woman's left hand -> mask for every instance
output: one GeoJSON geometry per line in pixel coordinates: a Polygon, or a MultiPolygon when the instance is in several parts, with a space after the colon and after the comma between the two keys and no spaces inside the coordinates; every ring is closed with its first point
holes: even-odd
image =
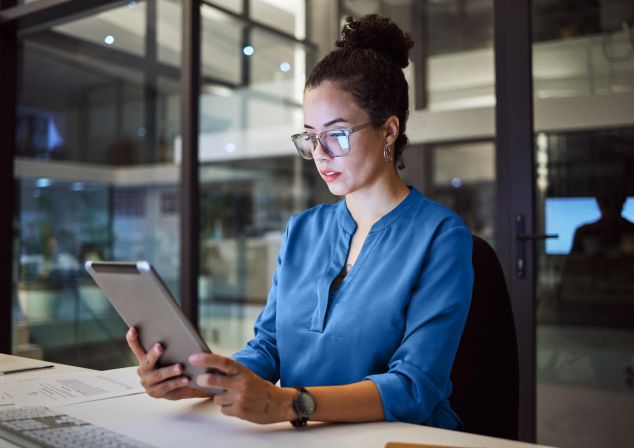
{"type": "Polygon", "coordinates": [[[261,378],[252,371],[231,358],[216,354],[208,353],[199,353],[190,356],[189,360],[191,364],[217,370],[223,373],[210,373],[198,375],[195,380],[200,386],[217,388],[226,390],[225,394],[214,396],[214,402],[221,406],[222,413],[229,416],[233,416],[256,423],[262,424],[289,421],[296,418],[292,405],[292,401],[296,391],[291,388],[280,388],[261,378]]]}

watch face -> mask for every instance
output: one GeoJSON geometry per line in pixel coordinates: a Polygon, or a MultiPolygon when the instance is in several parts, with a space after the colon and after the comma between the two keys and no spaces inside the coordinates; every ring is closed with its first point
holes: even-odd
{"type": "Polygon", "coordinates": [[[316,409],[316,404],[314,398],[309,394],[304,392],[300,392],[296,398],[296,405],[298,413],[302,416],[310,416],[316,409]]]}

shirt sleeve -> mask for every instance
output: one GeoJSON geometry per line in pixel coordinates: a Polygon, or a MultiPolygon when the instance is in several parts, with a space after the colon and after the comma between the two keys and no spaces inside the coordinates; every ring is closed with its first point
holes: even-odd
{"type": "Polygon", "coordinates": [[[387,373],[371,375],[365,378],[374,382],[380,393],[386,421],[401,421],[420,424],[425,422],[438,404],[451,393],[450,373],[469,309],[473,283],[473,270],[471,258],[472,237],[467,227],[459,226],[445,231],[434,240],[423,263],[419,279],[413,288],[411,297],[405,313],[405,330],[401,344],[390,359],[387,373]]]}
{"type": "Polygon", "coordinates": [[[232,358],[250,369],[262,378],[276,384],[279,378],[280,364],[277,347],[276,328],[276,319],[277,287],[283,256],[286,246],[290,225],[290,221],[283,236],[281,245],[277,260],[277,265],[272,280],[272,286],[269,292],[266,305],[256,320],[254,326],[255,337],[247,343],[243,349],[232,355],[232,358]]]}

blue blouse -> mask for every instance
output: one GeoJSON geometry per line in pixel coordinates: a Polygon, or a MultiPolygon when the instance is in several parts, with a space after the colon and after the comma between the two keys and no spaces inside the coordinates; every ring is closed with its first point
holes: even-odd
{"type": "Polygon", "coordinates": [[[255,323],[255,338],[232,357],[272,383],[279,379],[283,387],[342,385],[369,379],[375,383],[380,393],[386,420],[416,423],[458,430],[463,426],[447,400],[451,392],[450,373],[470,304],[473,279],[471,256],[472,241],[470,231],[456,214],[422,196],[416,189],[412,188],[405,199],[373,225],[352,268],[337,288],[331,291],[331,284],[344,267],[352,238],[357,226],[348,210],[344,199],[335,204],[320,205],[293,216],[289,221],[283,240],[267,303],[255,323]]]}

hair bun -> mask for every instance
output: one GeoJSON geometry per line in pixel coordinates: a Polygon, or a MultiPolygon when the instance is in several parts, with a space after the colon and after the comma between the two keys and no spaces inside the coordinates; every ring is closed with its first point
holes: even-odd
{"type": "Polygon", "coordinates": [[[385,55],[402,68],[407,67],[409,63],[408,58],[409,51],[414,44],[409,33],[405,33],[393,22],[389,18],[381,17],[375,14],[371,14],[363,17],[356,21],[350,16],[346,17],[346,22],[341,31],[341,39],[336,42],[336,46],[345,49],[371,49],[385,55]]]}

